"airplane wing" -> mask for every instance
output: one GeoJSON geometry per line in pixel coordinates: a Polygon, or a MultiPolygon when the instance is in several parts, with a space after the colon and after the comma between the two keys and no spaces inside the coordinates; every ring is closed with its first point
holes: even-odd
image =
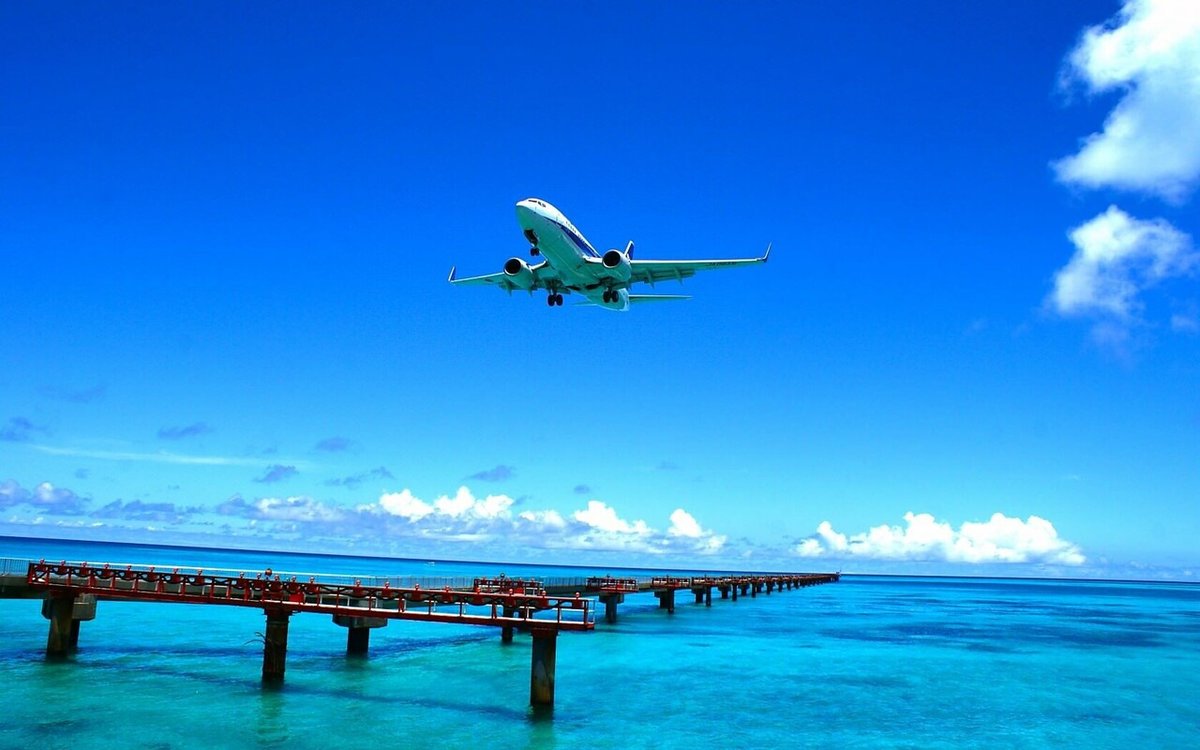
{"type": "Polygon", "coordinates": [[[701,260],[630,260],[631,271],[630,282],[644,282],[653,286],[656,282],[666,280],[681,280],[695,275],[698,271],[764,263],[768,260],[771,248],[769,244],[763,256],[754,258],[701,260]]]}
{"type": "Polygon", "coordinates": [[[463,278],[456,278],[456,267],[452,267],[448,279],[450,283],[457,285],[490,285],[497,286],[511,293],[515,290],[524,291],[532,291],[541,288],[547,288],[552,282],[559,281],[558,273],[544,261],[536,265],[528,267],[533,277],[531,285],[526,287],[515,284],[512,278],[502,271],[495,273],[463,278]]]}
{"type": "Polygon", "coordinates": [[[670,294],[658,295],[648,295],[632,294],[628,296],[631,304],[653,302],[685,300],[691,299],[690,295],[674,295],[670,294]]]}

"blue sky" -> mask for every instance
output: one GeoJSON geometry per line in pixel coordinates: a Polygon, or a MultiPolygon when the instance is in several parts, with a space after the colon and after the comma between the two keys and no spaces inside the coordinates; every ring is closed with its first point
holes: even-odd
{"type": "Polygon", "coordinates": [[[564,4],[479,5],[403,4],[4,5],[0,10],[0,353],[0,533],[538,562],[1195,578],[1200,570],[1200,305],[1196,185],[1200,170],[1200,20],[1189,2],[1110,3],[564,4]],[[600,249],[636,241],[640,258],[747,256],[775,243],[769,265],[690,278],[682,290],[695,299],[617,314],[445,283],[448,268],[483,274],[526,252],[512,204],[531,195],[551,201],[600,249]]]}

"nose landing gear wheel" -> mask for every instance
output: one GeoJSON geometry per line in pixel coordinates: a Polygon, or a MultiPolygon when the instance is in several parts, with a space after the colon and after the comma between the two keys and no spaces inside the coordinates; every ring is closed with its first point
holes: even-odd
{"type": "Polygon", "coordinates": [[[540,251],[537,246],[532,246],[529,251],[531,256],[536,256],[540,255],[540,251]]]}

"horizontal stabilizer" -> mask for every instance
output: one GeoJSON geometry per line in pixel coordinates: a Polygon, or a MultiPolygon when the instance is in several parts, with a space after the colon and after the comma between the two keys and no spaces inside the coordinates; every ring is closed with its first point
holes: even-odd
{"type": "Polygon", "coordinates": [[[628,301],[632,304],[637,303],[670,301],[691,299],[691,295],[676,295],[664,294],[660,295],[652,294],[648,295],[636,294],[631,294],[628,301]]]}

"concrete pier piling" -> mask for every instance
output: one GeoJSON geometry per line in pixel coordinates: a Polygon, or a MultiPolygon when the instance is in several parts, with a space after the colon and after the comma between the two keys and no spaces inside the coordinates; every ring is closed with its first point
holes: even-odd
{"type": "Polygon", "coordinates": [[[72,617],[75,597],[68,593],[59,594],[55,593],[47,598],[43,606],[43,613],[47,615],[50,622],[46,652],[47,656],[57,657],[66,655],[71,651],[72,631],[74,621],[72,617]]]}
{"type": "MultiPolygon", "coordinates": [[[[501,637],[502,643],[512,643],[514,634],[514,627],[511,625],[503,625],[501,628],[501,637]]],[[[505,618],[512,618],[516,616],[517,612],[517,608],[506,606],[502,608],[502,616],[505,618]]]]}
{"type": "Polygon", "coordinates": [[[370,629],[365,627],[352,627],[348,629],[347,638],[347,653],[357,655],[366,655],[369,651],[370,633],[370,629]]]}
{"type": "Polygon", "coordinates": [[[553,706],[554,698],[557,631],[552,629],[534,628],[531,632],[532,636],[530,704],[536,708],[549,708],[553,706]]]}
{"type": "Polygon", "coordinates": [[[610,624],[616,623],[618,618],[618,605],[624,602],[624,594],[620,593],[600,595],[599,600],[604,604],[605,610],[605,621],[610,624]]]}
{"type": "Polygon", "coordinates": [[[668,614],[673,614],[675,609],[675,589],[666,589],[654,592],[655,597],[659,599],[659,608],[667,610],[668,614]]]}
{"type": "Polygon", "coordinates": [[[95,596],[90,594],[79,594],[68,592],[53,592],[42,601],[42,614],[50,623],[47,645],[47,656],[62,656],[77,649],[82,621],[95,619],[97,605],[95,596]]]}
{"type": "Polygon", "coordinates": [[[266,682],[279,682],[283,680],[286,664],[288,629],[291,612],[285,609],[266,609],[266,630],[264,636],[264,646],[262,672],[262,679],[266,682]]]}
{"type": "Polygon", "coordinates": [[[333,615],[333,622],[337,625],[348,629],[347,638],[347,654],[356,655],[365,655],[369,652],[370,630],[376,628],[385,627],[388,622],[386,618],[340,615],[333,615]]]}

